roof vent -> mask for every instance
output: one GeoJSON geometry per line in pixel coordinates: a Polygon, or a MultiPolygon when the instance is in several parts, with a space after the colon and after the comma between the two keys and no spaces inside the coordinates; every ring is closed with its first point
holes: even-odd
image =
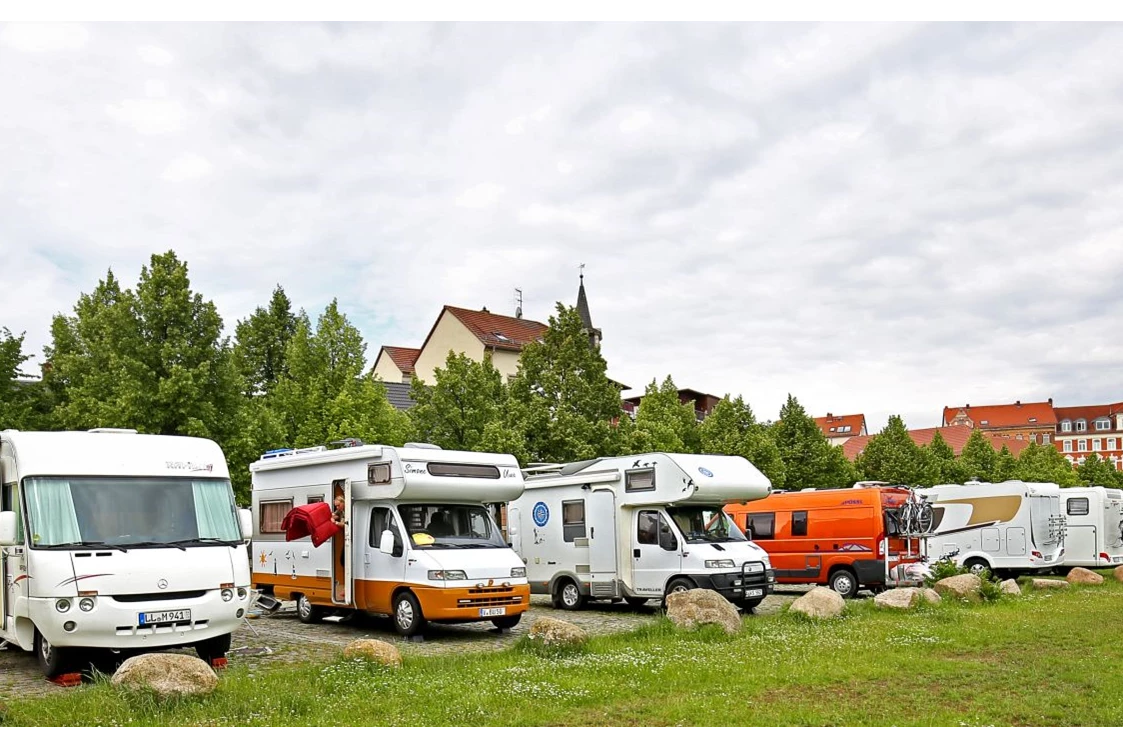
{"type": "Polygon", "coordinates": [[[430,443],[414,442],[408,442],[403,445],[404,449],[405,448],[430,449],[439,450],[442,448],[436,445],[430,443]]]}
{"type": "Polygon", "coordinates": [[[105,433],[128,434],[136,434],[139,432],[135,429],[107,428],[94,428],[88,430],[88,433],[105,433]]]}
{"type": "Polygon", "coordinates": [[[360,439],[356,438],[344,438],[342,439],[330,442],[331,445],[336,445],[345,448],[363,446],[364,442],[360,439]]]}

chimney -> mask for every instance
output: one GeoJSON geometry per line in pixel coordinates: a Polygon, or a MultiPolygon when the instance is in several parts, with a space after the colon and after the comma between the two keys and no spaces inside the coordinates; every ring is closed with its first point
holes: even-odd
{"type": "Polygon", "coordinates": [[[489,311],[485,305],[482,309],[482,312],[487,313],[489,313],[489,311]]]}
{"type": "Polygon", "coordinates": [[[831,419],[833,416],[834,415],[830,412],[829,411],[826,415],[827,419],[831,419]]]}
{"type": "Polygon", "coordinates": [[[1053,406],[1053,400],[1051,397],[1047,399],[1050,407],[1053,406]]]}
{"type": "Polygon", "coordinates": [[[1015,404],[1016,406],[1020,408],[1021,404],[1020,400],[1017,400],[1015,404]]]}

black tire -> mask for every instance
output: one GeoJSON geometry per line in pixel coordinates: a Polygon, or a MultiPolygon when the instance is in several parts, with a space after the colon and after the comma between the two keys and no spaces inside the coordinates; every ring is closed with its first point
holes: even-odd
{"type": "Polygon", "coordinates": [[[973,574],[980,575],[985,571],[989,571],[991,568],[988,562],[981,558],[969,558],[962,564],[965,571],[973,574]]]}
{"type": "Polygon", "coordinates": [[[513,615],[505,616],[492,619],[492,623],[500,630],[509,630],[514,628],[521,621],[522,613],[513,615]]]}
{"type": "Polygon", "coordinates": [[[215,660],[224,659],[230,647],[232,639],[232,635],[228,633],[220,636],[198,642],[195,646],[196,654],[203,660],[213,666],[215,660]]]}
{"type": "Polygon", "coordinates": [[[296,599],[297,615],[298,619],[301,623],[310,624],[319,623],[324,618],[324,610],[319,606],[312,604],[307,596],[301,595],[296,599]]]}
{"type": "Polygon", "coordinates": [[[76,672],[75,652],[73,648],[58,647],[52,646],[40,632],[36,630],[34,640],[36,655],[43,674],[48,678],[55,678],[64,674],[76,672]]]}
{"type": "Polygon", "coordinates": [[[582,594],[580,586],[576,581],[570,578],[564,578],[558,582],[554,590],[553,599],[554,606],[559,609],[571,611],[579,610],[585,607],[586,601],[586,597],[582,594]]]}
{"type": "Polygon", "coordinates": [[[624,601],[632,611],[638,612],[646,609],[648,600],[647,598],[640,598],[628,596],[624,596],[624,601]]]}
{"type": "Polygon", "coordinates": [[[839,569],[832,573],[828,582],[829,587],[844,598],[853,598],[857,595],[858,589],[858,582],[854,573],[847,569],[839,569]]]}
{"type": "Polygon", "coordinates": [[[749,600],[745,600],[739,603],[738,604],[741,610],[747,613],[753,613],[755,610],[763,600],[760,598],[749,600]]]}
{"type": "Polygon", "coordinates": [[[667,606],[666,600],[672,594],[681,591],[685,591],[696,588],[696,584],[688,578],[681,577],[673,580],[667,585],[662,605],[665,610],[667,606]]]}
{"type": "Polygon", "coordinates": [[[396,631],[403,636],[413,636],[417,634],[425,627],[426,623],[421,607],[415,595],[407,590],[396,595],[393,602],[393,612],[392,619],[396,631]]]}

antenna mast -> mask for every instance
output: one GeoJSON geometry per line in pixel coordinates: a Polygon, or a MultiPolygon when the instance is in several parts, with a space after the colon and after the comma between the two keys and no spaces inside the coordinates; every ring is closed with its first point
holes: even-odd
{"type": "Polygon", "coordinates": [[[515,288],[515,300],[516,304],[515,317],[521,320],[523,312],[522,307],[523,301],[522,292],[520,288],[515,288]]]}

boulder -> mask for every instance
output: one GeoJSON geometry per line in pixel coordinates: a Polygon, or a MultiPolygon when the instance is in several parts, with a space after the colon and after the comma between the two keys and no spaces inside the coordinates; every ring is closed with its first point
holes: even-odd
{"type": "Polygon", "coordinates": [[[717,624],[729,634],[735,634],[740,630],[742,623],[737,608],[716,591],[711,589],[691,589],[673,593],[666,598],[666,616],[678,627],[693,630],[704,624],[717,624]]]}
{"type": "Polygon", "coordinates": [[[929,603],[938,603],[942,600],[938,594],[929,588],[910,587],[889,589],[875,596],[874,601],[875,606],[880,608],[903,609],[914,608],[922,601],[929,603]]]}
{"type": "Polygon", "coordinates": [[[402,657],[396,646],[387,642],[371,639],[361,639],[350,642],[343,650],[343,657],[364,659],[398,669],[402,666],[402,657]]]}
{"type": "Polygon", "coordinates": [[[1077,567],[1070,570],[1065,579],[1071,584],[1092,585],[1104,584],[1104,580],[1103,576],[1093,571],[1081,567],[1077,567]]]}
{"type": "Polygon", "coordinates": [[[845,608],[845,602],[842,596],[827,587],[815,587],[791,604],[789,611],[813,618],[826,619],[835,617],[841,614],[845,608]]]}
{"type": "Polygon", "coordinates": [[[139,689],[150,690],[161,696],[194,696],[208,694],[218,686],[218,677],[206,662],[196,657],[182,654],[160,653],[148,653],[126,659],[110,680],[113,686],[125,689],[139,689]]]}
{"type": "Polygon", "coordinates": [[[1000,591],[1004,594],[1015,595],[1021,595],[1022,593],[1021,588],[1016,580],[1012,579],[1008,579],[1001,582],[999,586],[1000,591]]]}
{"type": "Polygon", "coordinates": [[[942,596],[951,596],[959,599],[974,600],[980,600],[981,578],[973,573],[965,573],[945,578],[938,581],[933,585],[933,589],[942,596]]]}
{"type": "Polygon", "coordinates": [[[930,604],[938,604],[942,602],[941,596],[934,590],[930,588],[923,588],[921,593],[924,600],[930,604]]]}
{"type": "Polygon", "coordinates": [[[1116,581],[1123,583],[1123,566],[1118,566],[1113,570],[1113,575],[1116,581]]]}
{"type": "Polygon", "coordinates": [[[1070,587],[1069,582],[1064,580],[1040,578],[1036,578],[1032,580],[1032,588],[1036,590],[1049,589],[1064,589],[1070,587]]]}
{"type": "Polygon", "coordinates": [[[576,645],[584,643],[588,637],[584,630],[572,623],[548,617],[542,617],[535,620],[531,626],[528,635],[529,639],[542,642],[543,644],[555,646],[576,645]]]}

